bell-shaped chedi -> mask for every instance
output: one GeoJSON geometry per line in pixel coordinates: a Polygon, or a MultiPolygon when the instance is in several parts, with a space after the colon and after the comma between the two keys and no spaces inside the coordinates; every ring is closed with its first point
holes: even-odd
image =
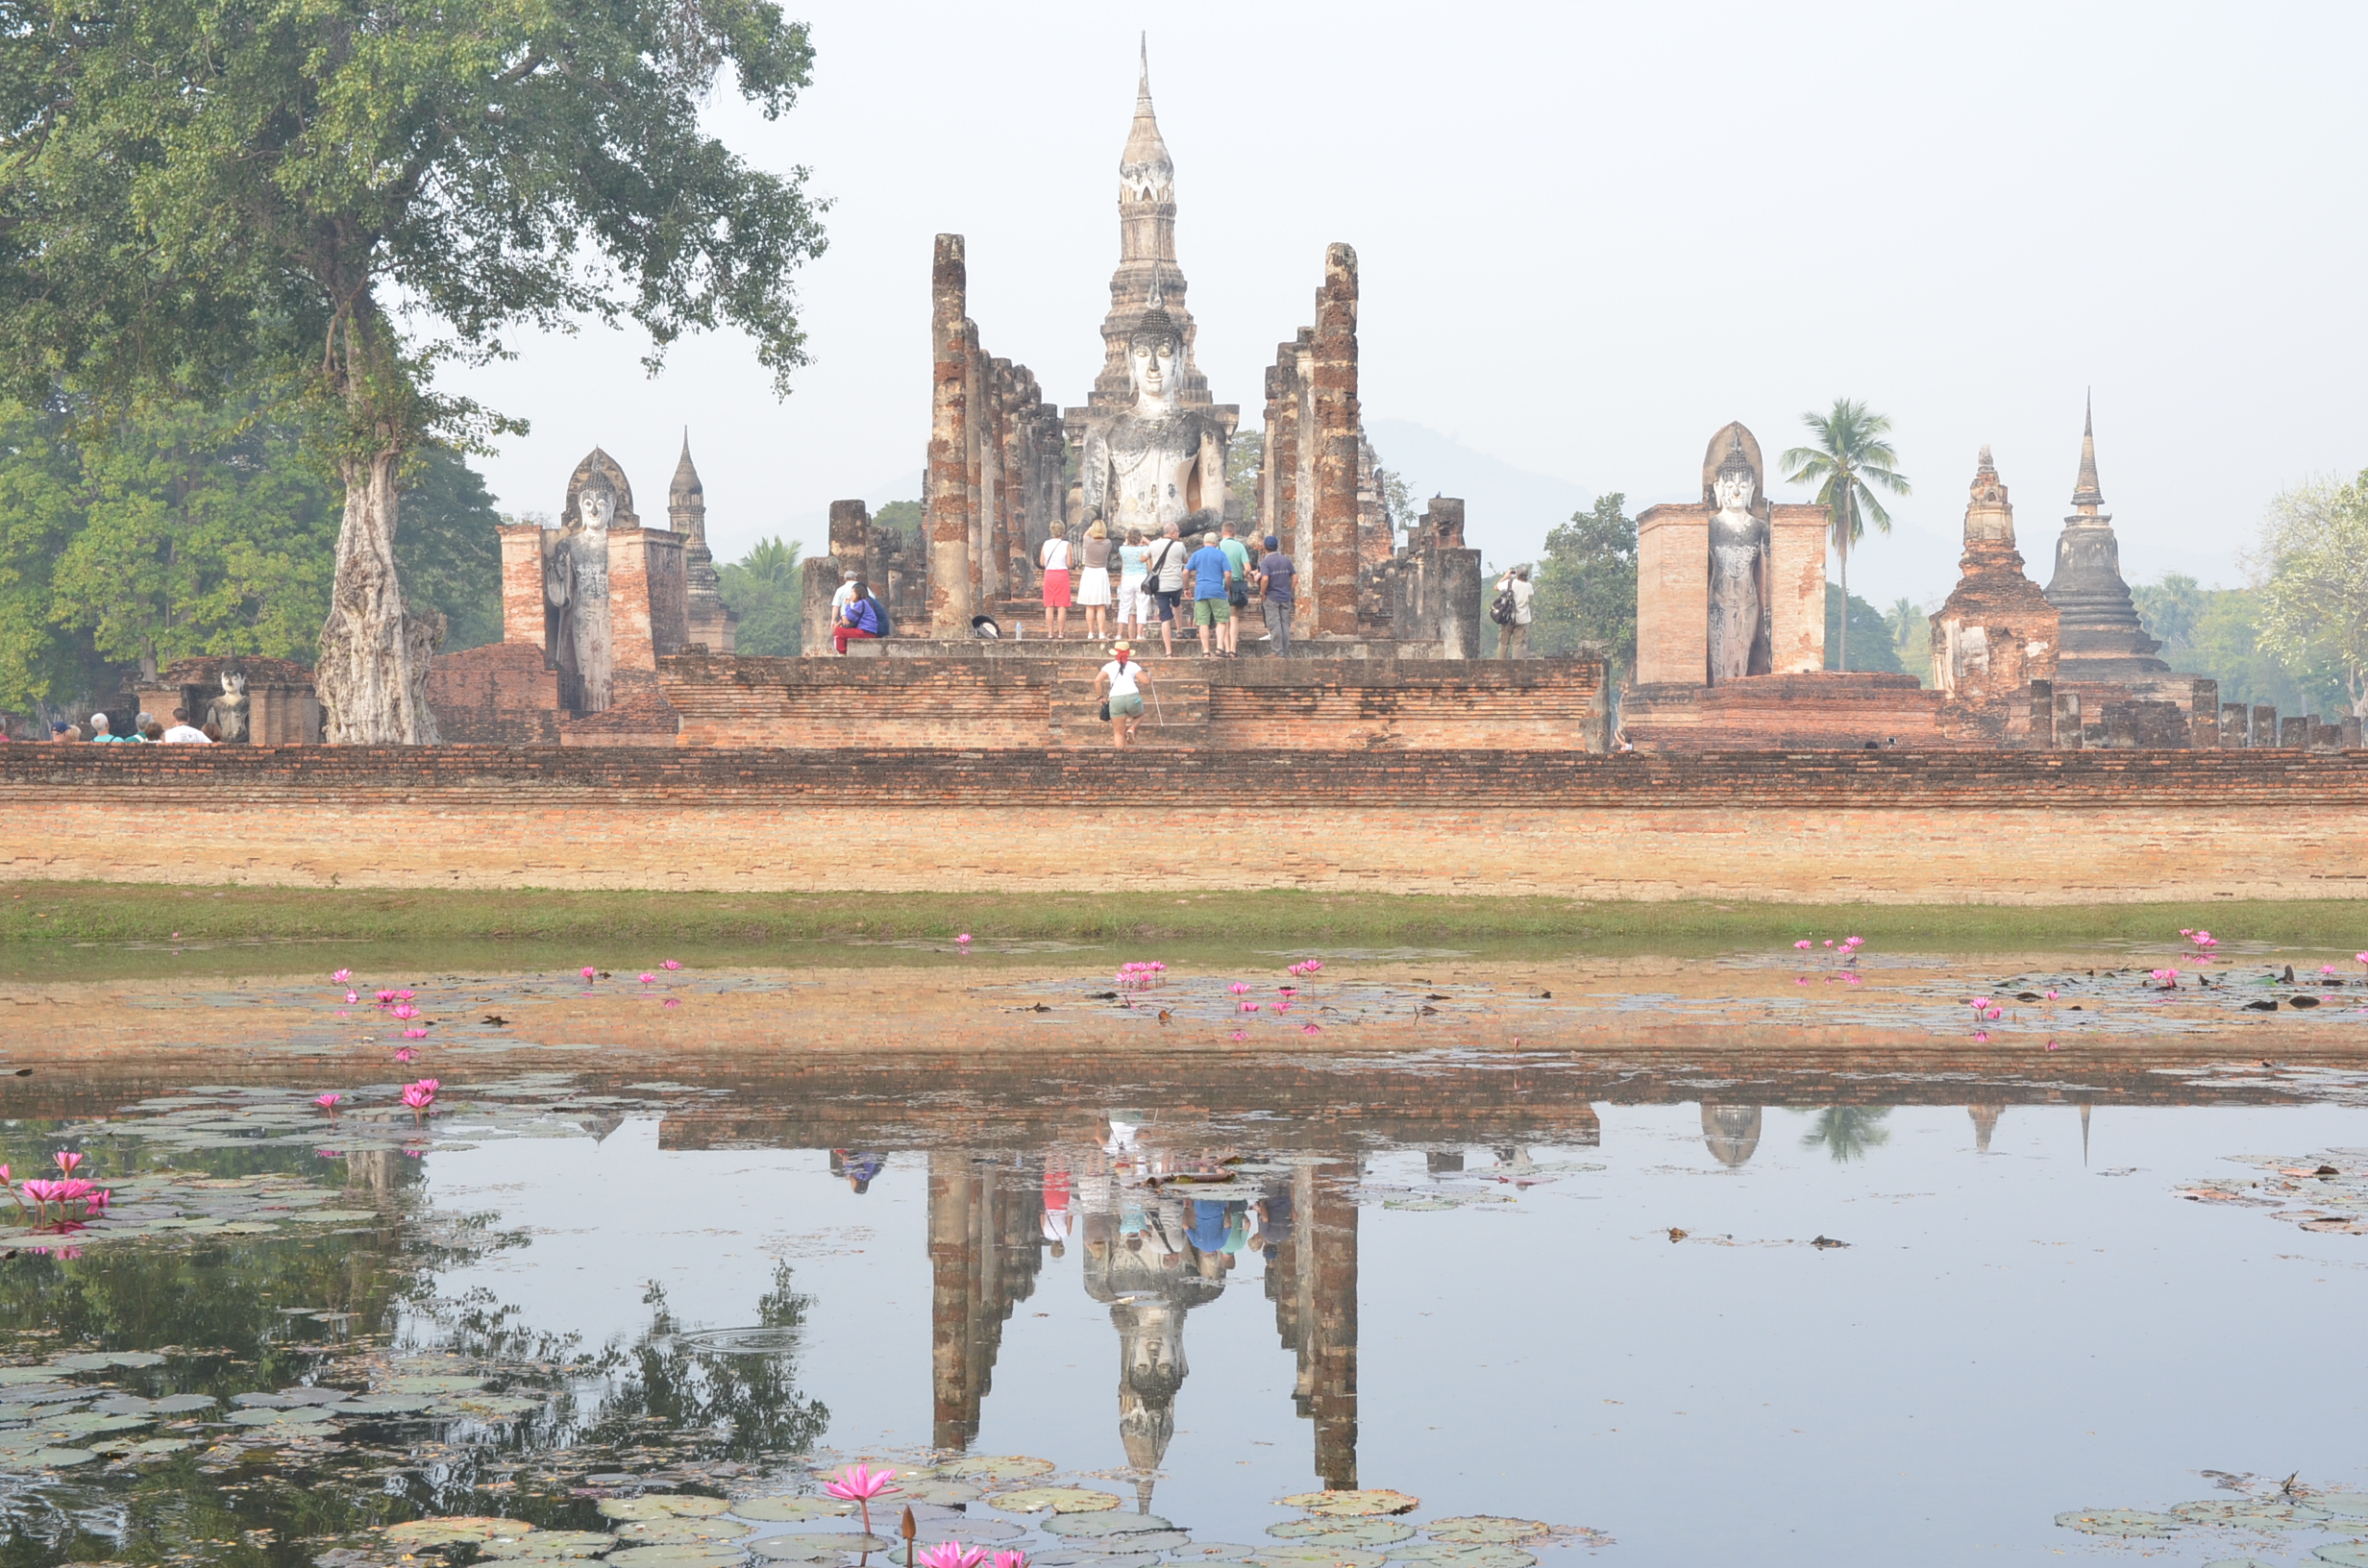
{"type": "Polygon", "coordinates": [[[2026,573],[2015,540],[2011,504],[1986,447],[1981,449],[1964,518],[1961,581],[1930,623],[1935,682],[1939,690],[1961,701],[1984,702],[2008,697],[2035,680],[2054,680],[2059,663],[2059,611],[2026,573]]]}
{"type": "Polygon", "coordinates": [[[2060,674],[2066,681],[2148,682],[2167,674],[2169,666],[2154,656],[2161,645],[2147,634],[2119,568],[2117,539],[2103,502],[2096,463],[2092,416],[2085,423],[2073,514],[2067,517],[2057,548],[2055,574],[2045,593],[2060,619],[2060,674]]]}

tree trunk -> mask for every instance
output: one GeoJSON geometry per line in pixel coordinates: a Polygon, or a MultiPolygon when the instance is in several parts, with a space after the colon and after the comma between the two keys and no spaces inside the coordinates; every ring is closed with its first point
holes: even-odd
{"type": "Polygon", "coordinates": [[[1847,584],[1847,564],[1851,535],[1851,494],[1845,486],[1838,497],[1837,544],[1839,556],[1840,583],[1844,598],[1840,612],[1838,645],[1837,671],[1847,672],[1847,633],[1850,611],[1847,584]]]}
{"type": "Polygon", "coordinates": [[[414,617],[407,611],[395,563],[398,450],[387,449],[341,463],[345,496],[330,613],[322,631],[315,685],[326,713],[326,740],[333,745],[431,745],[440,738],[425,698],[430,659],[442,635],[441,616],[414,617]]]}

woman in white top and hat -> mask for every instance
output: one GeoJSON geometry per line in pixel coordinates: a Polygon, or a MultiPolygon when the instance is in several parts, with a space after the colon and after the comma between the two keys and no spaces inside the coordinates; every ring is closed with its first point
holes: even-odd
{"type": "Polygon", "coordinates": [[[1125,748],[1144,716],[1145,706],[1141,686],[1151,679],[1141,664],[1132,659],[1131,642],[1121,640],[1112,646],[1113,659],[1098,672],[1095,696],[1106,701],[1106,715],[1112,726],[1114,747],[1125,748]]]}

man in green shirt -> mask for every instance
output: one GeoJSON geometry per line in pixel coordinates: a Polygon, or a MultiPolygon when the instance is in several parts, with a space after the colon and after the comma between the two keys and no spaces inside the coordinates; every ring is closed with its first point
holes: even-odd
{"type": "Polygon", "coordinates": [[[1222,526],[1219,547],[1226,556],[1233,572],[1228,583],[1231,619],[1218,628],[1221,650],[1229,656],[1238,656],[1238,634],[1241,622],[1247,605],[1250,558],[1247,547],[1237,538],[1238,525],[1226,521],[1222,526]]]}

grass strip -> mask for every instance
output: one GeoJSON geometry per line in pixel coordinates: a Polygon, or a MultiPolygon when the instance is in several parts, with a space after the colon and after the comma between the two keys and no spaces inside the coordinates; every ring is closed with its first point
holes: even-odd
{"type": "Polygon", "coordinates": [[[966,931],[982,941],[1108,941],[1376,946],[1564,943],[1628,952],[1720,950],[1857,935],[1877,948],[1952,950],[2067,948],[2101,943],[2177,943],[2181,926],[2208,926],[2226,943],[2350,951],[2368,946],[2368,903],[2356,900],[2068,904],[2044,906],[1580,901],[1547,896],[1451,896],[1356,892],[903,894],[748,894],[608,891],[375,891],[18,882],[0,890],[0,943],[24,956],[27,945],[347,941],[381,943],[580,943],[605,950],[660,943],[744,950],[786,943],[946,939],[966,931]]]}

